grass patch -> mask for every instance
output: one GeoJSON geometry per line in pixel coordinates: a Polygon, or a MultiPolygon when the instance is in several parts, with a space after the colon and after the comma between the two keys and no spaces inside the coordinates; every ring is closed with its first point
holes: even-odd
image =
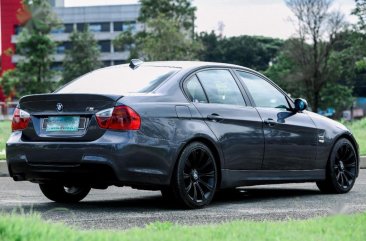
{"type": "Polygon", "coordinates": [[[6,143],[10,135],[11,131],[11,122],[9,121],[0,121],[0,160],[4,160],[6,159],[5,148],[6,143]]]}
{"type": "Polygon", "coordinates": [[[349,122],[345,122],[344,124],[351,130],[355,137],[359,145],[360,150],[360,154],[365,156],[366,154],[366,118],[360,120],[349,122]]]}
{"type": "Polygon", "coordinates": [[[300,221],[266,222],[239,221],[218,225],[200,225],[191,227],[176,225],[169,223],[156,223],[147,225],[145,229],[136,228],[125,231],[79,231],[61,224],[54,224],[44,221],[38,216],[22,216],[6,215],[0,216],[0,240],[3,241],[59,241],[63,240],[72,241],[116,241],[131,240],[129,241],[154,240],[159,241],[172,240],[176,241],[185,240],[196,241],[194,240],[205,241],[225,240],[232,241],[240,240],[261,241],[332,241],[362,241],[366,240],[366,214],[355,214],[355,215],[320,218],[300,221]]]}

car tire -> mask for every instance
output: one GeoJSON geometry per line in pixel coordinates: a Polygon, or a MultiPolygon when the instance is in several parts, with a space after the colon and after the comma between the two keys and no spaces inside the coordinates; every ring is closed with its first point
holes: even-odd
{"type": "Polygon", "coordinates": [[[49,199],[56,202],[63,203],[75,203],[80,201],[85,198],[88,194],[90,192],[91,188],[86,186],[65,186],[58,184],[39,184],[40,188],[43,194],[49,199]]]}
{"type": "Polygon", "coordinates": [[[354,147],[350,141],[344,138],[338,140],[334,145],[327,164],[326,175],[326,180],[316,182],[317,185],[321,192],[329,194],[341,194],[349,192],[352,189],[356,179],[357,171],[357,160],[358,162],[357,153],[354,147]]]}
{"type": "Polygon", "coordinates": [[[214,156],[209,148],[204,144],[200,142],[194,142],[187,145],[182,152],[179,158],[172,180],[171,188],[162,192],[168,198],[173,196],[178,203],[185,208],[195,209],[196,208],[202,208],[208,205],[212,200],[216,190],[218,177],[218,171],[214,156]]]}

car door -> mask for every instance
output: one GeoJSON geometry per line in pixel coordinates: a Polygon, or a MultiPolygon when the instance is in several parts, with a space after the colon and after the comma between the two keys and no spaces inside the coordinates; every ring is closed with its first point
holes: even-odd
{"type": "Polygon", "coordinates": [[[317,130],[314,123],[305,111],[295,113],[290,106],[291,100],[276,86],[260,76],[244,71],[235,71],[247,90],[264,124],[263,130],[265,141],[265,151],[262,169],[267,170],[310,170],[315,169],[316,165],[317,137],[317,130]]]}
{"type": "Polygon", "coordinates": [[[202,118],[213,132],[217,138],[224,154],[225,164],[222,168],[234,170],[259,170],[261,167],[263,156],[264,141],[262,129],[262,121],[257,111],[253,107],[247,106],[242,91],[233,76],[231,71],[226,69],[208,69],[197,72],[186,81],[184,87],[192,101],[202,116],[202,118]]]}

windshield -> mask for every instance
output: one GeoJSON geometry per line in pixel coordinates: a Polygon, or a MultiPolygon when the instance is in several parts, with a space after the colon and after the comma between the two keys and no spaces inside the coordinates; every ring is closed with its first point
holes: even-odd
{"type": "Polygon", "coordinates": [[[123,93],[147,93],[154,90],[164,81],[179,70],[180,68],[166,67],[141,66],[134,70],[126,65],[121,65],[101,69],[94,71],[82,76],[61,88],[55,93],[88,93],[119,95],[123,93]]]}

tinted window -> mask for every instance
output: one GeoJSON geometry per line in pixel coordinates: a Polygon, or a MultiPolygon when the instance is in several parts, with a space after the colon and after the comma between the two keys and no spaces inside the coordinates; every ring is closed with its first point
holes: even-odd
{"type": "Polygon", "coordinates": [[[186,85],[186,89],[190,98],[192,102],[201,103],[206,103],[208,102],[203,89],[196,76],[195,76],[191,78],[191,79],[187,81],[186,85]]]}
{"type": "Polygon", "coordinates": [[[247,87],[254,101],[256,106],[260,107],[281,108],[288,108],[288,103],[285,96],[271,84],[265,80],[255,75],[244,72],[237,71],[241,79],[247,87]]]}
{"type": "Polygon", "coordinates": [[[210,103],[228,104],[237,105],[245,105],[243,97],[236,83],[234,78],[228,70],[208,70],[197,73],[197,75],[201,82],[206,92],[208,99],[210,103]]]}
{"type": "Polygon", "coordinates": [[[101,52],[110,52],[111,50],[111,41],[107,40],[102,40],[104,41],[99,41],[98,44],[99,48],[101,52]]]}
{"type": "Polygon", "coordinates": [[[81,32],[86,30],[87,29],[87,25],[84,23],[78,23],[77,26],[77,31],[80,31],[81,32]]]}
{"type": "Polygon", "coordinates": [[[115,66],[101,69],[94,71],[82,76],[74,81],[58,90],[57,93],[90,93],[120,95],[124,93],[145,93],[153,91],[155,89],[164,81],[179,70],[179,68],[162,67],[142,66],[134,70],[126,65],[115,66]]]}
{"type": "Polygon", "coordinates": [[[65,33],[69,33],[73,32],[74,28],[73,24],[65,24],[64,27],[65,31],[64,29],[65,33]]]}
{"type": "Polygon", "coordinates": [[[123,22],[114,22],[114,31],[116,32],[123,31],[123,22]]]}
{"type": "Polygon", "coordinates": [[[89,26],[89,30],[92,32],[109,32],[110,30],[110,24],[109,22],[105,22],[103,23],[90,23],[89,26]]]}

